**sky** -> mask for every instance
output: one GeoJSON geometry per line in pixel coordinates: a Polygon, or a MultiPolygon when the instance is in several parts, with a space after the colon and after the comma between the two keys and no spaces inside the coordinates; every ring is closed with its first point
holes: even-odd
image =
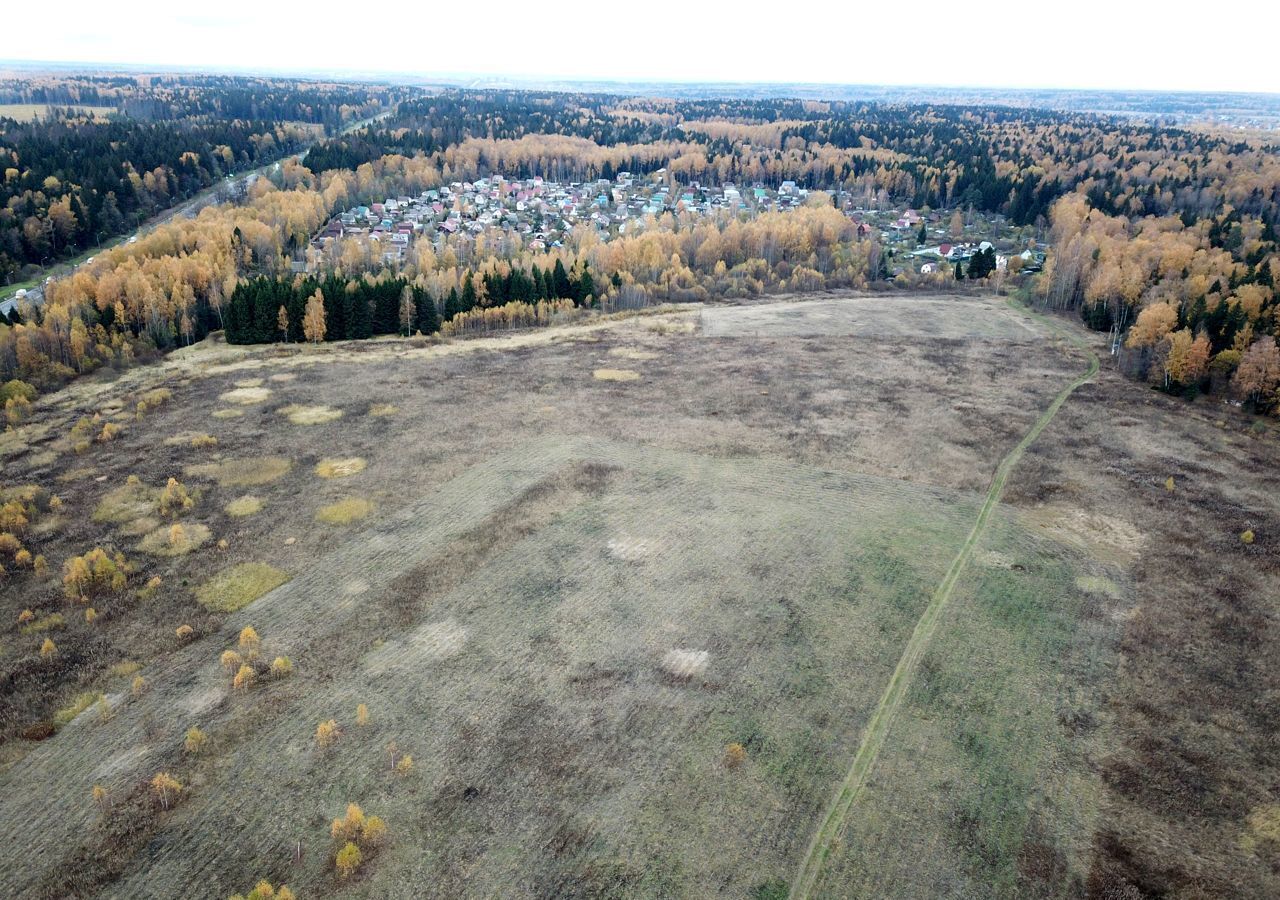
{"type": "Polygon", "coordinates": [[[1275,7],[1255,0],[1223,0],[1180,14],[1181,3],[1119,0],[1029,4],[798,0],[780,3],[651,0],[615,4],[598,0],[380,3],[325,0],[288,4],[227,0],[214,4],[186,4],[173,0],[132,0],[120,5],[91,0],[60,0],[55,9],[39,3],[18,3],[6,16],[0,59],[218,68],[269,72],[400,73],[572,80],[715,82],[719,81],[1280,92],[1280,68],[1274,62],[1275,7]]]}

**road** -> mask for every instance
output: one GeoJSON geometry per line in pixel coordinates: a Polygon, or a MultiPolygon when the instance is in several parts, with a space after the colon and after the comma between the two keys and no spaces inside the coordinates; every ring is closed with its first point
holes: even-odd
{"type": "MultiPolygon", "coordinates": [[[[297,153],[249,171],[229,177],[189,199],[154,216],[137,229],[133,234],[142,235],[178,217],[193,218],[205,207],[243,196],[244,192],[252,181],[268,172],[279,168],[284,161],[301,159],[315,142],[297,153]]],[[[351,124],[342,129],[341,134],[350,133],[389,116],[394,112],[394,108],[374,116],[351,124]]],[[[55,273],[53,277],[60,278],[73,274],[79,267],[88,264],[88,260],[72,265],[65,263],[56,264],[45,271],[55,273]]],[[[20,302],[15,293],[0,300],[0,315],[6,316],[20,302]]],[[[43,301],[43,282],[28,290],[24,300],[37,305],[43,301]]],[[[126,244],[132,236],[120,239],[113,244],[103,246],[88,259],[95,259],[96,255],[126,244]]]]}

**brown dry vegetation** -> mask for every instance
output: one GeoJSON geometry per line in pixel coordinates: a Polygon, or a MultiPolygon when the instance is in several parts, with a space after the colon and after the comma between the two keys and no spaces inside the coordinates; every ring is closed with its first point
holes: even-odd
{"type": "MultiPolygon", "coordinates": [[[[360,896],[410,896],[424,882],[448,896],[740,896],[790,877],[921,606],[961,538],[996,463],[1084,363],[1081,355],[997,302],[940,297],[926,317],[905,298],[806,308],[804,303],[669,313],[426,348],[395,339],[323,348],[228,348],[211,342],[109,383],[87,380],[39,402],[31,425],[5,442],[6,472],[57,491],[66,505],[55,528],[27,542],[51,561],[49,580],[12,573],[0,603],[0,621],[66,612],[53,659],[39,658],[40,636],[0,635],[0,834],[0,885],[44,896],[227,894],[261,876],[319,897],[339,889],[326,817],[356,796],[384,815],[396,838],[342,888],[360,896]],[[153,496],[174,475],[203,498],[181,521],[207,527],[210,539],[174,556],[135,552],[162,525],[119,489],[135,473],[153,496]],[[60,563],[97,545],[123,550],[139,567],[125,595],[98,602],[92,625],[61,594],[60,563]],[[158,385],[174,395],[114,438],[78,456],[59,443],[79,417],[158,385]],[[248,562],[270,566],[293,580],[239,611],[201,605],[196,589],[248,562]],[[247,624],[263,635],[262,659],[290,658],[295,673],[234,694],[218,658],[247,624]],[[257,378],[271,378],[269,402],[246,403],[239,417],[209,419],[218,401],[257,378]],[[338,528],[315,522],[356,487],[377,514],[338,528]],[[85,714],[44,733],[59,711],[100,692],[116,696],[110,722],[85,714]],[[185,786],[172,809],[157,809],[146,781],[165,770],[185,786]],[[270,514],[235,516],[226,510],[248,487],[270,514]],[[358,478],[318,478],[334,461],[367,461],[358,478]],[[196,429],[218,440],[204,450],[164,439],[196,429]],[[332,718],[343,734],[319,754],[315,726],[332,718]],[[899,304],[910,327],[885,331],[881,304],[899,304]],[[145,665],[147,693],[125,701],[134,662],[145,665]],[[413,773],[395,778],[384,748],[394,740],[413,773]],[[299,428],[280,409],[333,410],[299,428]],[[183,751],[184,734],[196,725],[207,737],[198,755],[183,751]],[[623,358],[635,381],[596,379],[623,358]],[[92,785],[108,788],[112,815],[93,809],[92,785]],[[149,600],[137,594],[153,576],[163,580],[149,600]],[[119,513],[93,521],[107,497],[119,513]],[[20,847],[40,852],[13,868],[20,847]]],[[[1077,643],[1119,648],[1120,666],[1101,653],[1056,760],[1101,798],[1071,825],[1093,837],[1078,848],[1042,822],[1014,835],[1018,894],[1267,896],[1276,885],[1274,842],[1265,836],[1266,804],[1276,802],[1274,609],[1276,437],[1249,433],[1239,413],[1155,396],[1134,415],[1135,386],[1106,371],[1065,406],[1013,475],[1001,535],[980,557],[996,571],[1053,563],[1069,611],[1060,625],[1077,643]]],[[[906,817],[892,836],[972,866],[965,822],[906,817]]],[[[1038,662],[1055,698],[1086,682],[1081,670],[1038,662]]],[[[833,872],[858,872],[865,861],[840,859],[833,872]]]]}

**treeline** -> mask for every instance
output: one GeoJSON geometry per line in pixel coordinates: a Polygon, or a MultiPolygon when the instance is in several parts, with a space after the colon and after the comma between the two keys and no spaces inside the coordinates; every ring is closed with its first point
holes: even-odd
{"type": "Polygon", "coordinates": [[[382,84],[318,82],[297,79],[250,76],[161,74],[157,75],[44,75],[0,79],[0,103],[70,106],[112,107],[131,117],[153,121],[175,121],[179,120],[303,122],[322,125],[328,130],[370,116],[416,93],[413,89],[382,84]]]}
{"type": "Polygon", "coordinates": [[[332,274],[322,278],[305,278],[294,281],[278,278],[260,277],[238,283],[224,310],[225,336],[228,343],[245,344],[306,340],[304,320],[308,300],[318,292],[322,295],[326,322],[324,339],[328,341],[362,339],[410,330],[430,334],[439,330],[440,323],[435,302],[426,291],[401,277],[366,278],[351,280],[332,274]],[[406,301],[413,313],[409,316],[404,315],[406,301]]]}
{"type": "Polygon", "coordinates": [[[1111,332],[1124,370],[1167,391],[1193,396],[1200,393],[1231,394],[1262,412],[1276,411],[1280,381],[1280,357],[1276,357],[1277,280],[1280,276],[1280,245],[1272,222],[1228,206],[1212,217],[1198,218],[1190,213],[1134,219],[1097,210],[1084,192],[1063,197],[1053,209],[1053,251],[1039,283],[1040,293],[1050,307],[1076,310],[1092,329],[1111,332]]]}
{"type": "Polygon", "coordinates": [[[24,266],[55,261],[81,252],[136,226],[139,222],[207,188],[232,171],[269,162],[300,149],[309,138],[305,131],[263,122],[239,122],[204,125],[146,124],[125,120],[104,122],[60,121],[11,124],[0,133],[0,282],[10,282],[24,266]]]}
{"type": "MultiPolygon", "coordinates": [[[[385,271],[356,279],[346,279],[336,274],[298,279],[259,277],[239,282],[223,310],[226,340],[233,345],[306,340],[304,321],[307,303],[318,291],[322,299],[326,322],[324,341],[363,339],[396,333],[429,335],[460,316],[485,309],[524,305],[534,307],[566,301],[570,308],[589,306],[596,300],[594,280],[585,261],[570,272],[558,258],[545,267],[515,268],[486,270],[477,278],[469,271],[462,279],[461,288],[451,287],[445,296],[435,296],[420,284],[385,271]]],[[[519,323],[524,320],[509,309],[506,320],[519,323]]]]}

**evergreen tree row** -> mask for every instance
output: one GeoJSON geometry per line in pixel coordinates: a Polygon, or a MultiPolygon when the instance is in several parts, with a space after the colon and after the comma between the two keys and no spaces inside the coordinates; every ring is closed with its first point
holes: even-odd
{"type": "MultiPolygon", "coordinates": [[[[401,276],[348,281],[335,275],[291,280],[264,276],[240,282],[222,310],[226,341],[233,344],[267,343],[285,340],[296,342],[304,341],[303,322],[307,301],[319,290],[324,302],[327,341],[363,339],[378,335],[421,332],[426,335],[438,331],[441,323],[481,305],[481,296],[472,273],[466,274],[460,291],[454,287],[441,301],[401,276]],[[404,303],[406,290],[413,308],[406,329],[404,303]],[[281,308],[288,328],[282,329],[281,308]]],[[[593,302],[596,292],[593,276],[585,263],[569,272],[558,258],[553,266],[544,270],[535,265],[528,271],[516,268],[506,273],[485,273],[480,280],[486,306],[499,306],[512,302],[532,304],[545,300],[570,299],[579,307],[593,302]]]]}
{"type": "Polygon", "coordinates": [[[333,274],[323,278],[309,277],[298,281],[261,277],[239,283],[225,307],[223,314],[226,341],[233,344],[269,343],[286,339],[292,342],[304,341],[303,319],[308,299],[319,290],[324,300],[326,329],[325,339],[330,341],[368,338],[377,335],[402,333],[402,303],[407,289],[412,307],[410,331],[430,334],[439,330],[440,321],[435,301],[426,290],[414,286],[405,278],[347,281],[333,274]],[[288,329],[282,331],[280,311],[283,306],[288,329]]]}

